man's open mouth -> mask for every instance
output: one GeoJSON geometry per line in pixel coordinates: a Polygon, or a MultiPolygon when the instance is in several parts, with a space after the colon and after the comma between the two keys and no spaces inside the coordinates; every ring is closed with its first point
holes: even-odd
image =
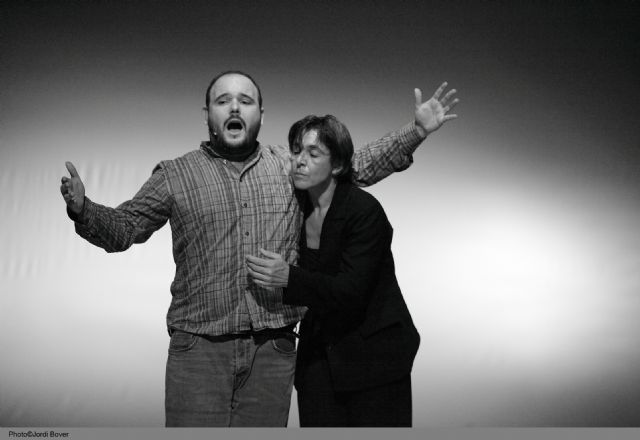
{"type": "Polygon", "coordinates": [[[244,129],[244,125],[242,121],[239,119],[230,119],[225,125],[225,129],[230,132],[233,133],[238,133],[244,129]]]}

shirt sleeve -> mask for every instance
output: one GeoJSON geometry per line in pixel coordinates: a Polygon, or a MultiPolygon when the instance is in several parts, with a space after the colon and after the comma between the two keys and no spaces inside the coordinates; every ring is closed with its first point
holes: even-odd
{"type": "Polygon", "coordinates": [[[159,165],[134,197],[115,208],[107,207],[94,202],[86,196],[83,211],[78,215],[74,215],[68,210],[69,217],[74,220],[76,233],[91,243],[109,252],[119,252],[128,249],[132,244],[145,242],[152,234],[166,223],[171,214],[172,199],[167,188],[164,169],[159,165]]]}
{"type": "Polygon", "coordinates": [[[261,144],[263,148],[267,150],[272,154],[276,156],[280,161],[284,174],[289,175],[291,171],[292,163],[292,156],[290,150],[287,146],[279,145],[263,145],[261,144]]]}
{"type": "Polygon", "coordinates": [[[381,138],[365,145],[354,152],[353,163],[354,172],[353,177],[353,183],[362,187],[370,186],[394,173],[407,169],[413,161],[413,153],[424,139],[419,133],[414,121],[398,130],[388,133],[381,138]]]}
{"type": "Polygon", "coordinates": [[[377,205],[357,213],[346,235],[347,242],[342,251],[339,271],[335,274],[327,274],[319,272],[312,272],[300,267],[290,266],[288,285],[283,292],[283,300],[285,304],[308,306],[312,310],[322,314],[340,311],[364,309],[368,303],[369,297],[378,278],[379,269],[390,246],[391,240],[391,228],[381,207],[377,205]]]}

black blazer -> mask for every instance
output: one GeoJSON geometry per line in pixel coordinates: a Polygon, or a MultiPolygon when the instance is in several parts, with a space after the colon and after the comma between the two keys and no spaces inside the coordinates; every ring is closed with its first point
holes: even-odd
{"type": "MultiPolygon", "coordinates": [[[[308,306],[309,310],[302,322],[296,369],[295,384],[299,388],[314,350],[326,353],[335,391],[360,389],[383,384],[410,374],[420,339],[403,298],[395,276],[394,262],[391,250],[392,230],[382,207],[373,196],[349,183],[339,183],[323,223],[319,251],[320,272],[311,272],[303,268],[290,266],[288,286],[284,291],[284,303],[308,306]]],[[[306,231],[302,230],[301,245],[306,247],[306,231]]]]}

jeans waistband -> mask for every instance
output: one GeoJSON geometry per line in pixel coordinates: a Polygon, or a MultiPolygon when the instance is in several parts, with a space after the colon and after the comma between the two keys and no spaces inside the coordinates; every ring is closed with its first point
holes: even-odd
{"type": "MultiPolygon", "coordinates": [[[[293,335],[299,339],[299,335],[294,330],[297,324],[295,323],[279,328],[269,328],[258,330],[254,330],[242,333],[219,335],[201,335],[203,334],[196,335],[212,340],[227,340],[235,338],[247,338],[256,336],[267,337],[274,337],[279,335],[288,334],[293,335]]],[[[169,337],[175,332],[183,330],[172,328],[168,328],[169,337]]]]}
{"type": "Polygon", "coordinates": [[[297,324],[292,324],[279,328],[272,329],[270,328],[256,331],[252,331],[247,334],[250,336],[266,336],[286,334],[292,334],[297,337],[300,337],[294,330],[297,324]]]}

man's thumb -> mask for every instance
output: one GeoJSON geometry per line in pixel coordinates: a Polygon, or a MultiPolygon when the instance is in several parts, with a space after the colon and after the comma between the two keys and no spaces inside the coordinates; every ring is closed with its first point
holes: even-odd
{"type": "Polygon", "coordinates": [[[418,88],[414,88],[415,104],[417,107],[421,105],[422,103],[422,91],[418,88]]]}
{"type": "Polygon", "coordinates": [[[75,167],[71,162],[67,161],[68,162],[65,162],[66,167],[69,172],[71,177],[78,177],[79,179],[79,175],[75,167]]]}

